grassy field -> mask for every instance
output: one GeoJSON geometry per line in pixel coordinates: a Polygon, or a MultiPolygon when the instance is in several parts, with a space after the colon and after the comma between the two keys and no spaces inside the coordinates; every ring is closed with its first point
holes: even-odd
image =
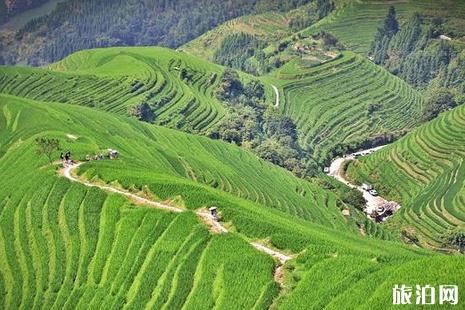
{"type": "Polygon", "coordinates": [[[130,107],[144,102],[149,104],[155,112],[155,123],[161,125],[191,132],[205,132],[224,116],[224,106],[215,97],[213,93],[224,68],[184,53],[162,48],[141,48],[118,48],[100,49],[78,52],[47,68],[37,69],[14,67],[3,67],[0,71],[0,92],[31,98],[31,99],[74,104],[99,108],[103,110],[126,115],[130,107]],[[186,72],[187,78],[181,78],[181,71],[186,72]]]}
{"type": "Polygon", "coordinates": [[[369,50],[377,28],[381,26],[390,6],[395,6],[398,18],[401,23],[416,12],[418,12],[429,18],[438,17],[443,18],[446,22],[445,32],[452,32],[463,35],[463,21],[465,9],[465,1],[461,0],[421,1],[411,0],[405,1],[401,0],[387,1],[364,0],[362,1],[342,1],[336,10],[327,17],[309,28],[303,31],[303,33],[312,33],[324,30],[329,32],[336,36],[347,48],[358,53],[366,54],[369,50]]]}
{"type": "Polygon", "coordinates": [[[369,138],[392,132],[398,132],[411,129],[417,124],[423,108],[423,99],[421,95],[406,83],[362,57],[350,52],[343,52],[341,56],[322,65],[307,67],[304,62],[297,58],[288,63],[268,77],[264,77],[265,80],[278,86],[283,95],[280,109],[294,120],[298,126],[301,144],[305,147],[313,150],[315,158],[321,161],[327,159],[330,151],[338,148],[340,144],[352,145],[369,138]]]}
{"type": "MultiPolygon", "coordinates": [[[[206,172],[212,169],[207,164],[238,156],[234,169],[250,166],[242,172],[242,178],[257,182],[273,174],[280,180],[274,192],[280,188],[292,197],[296,191],[285,186],[289,179],[299,182],[283,170],[272,166],[233,146],[145,124],[86,108],[33,101],[10,96],[0,95],[0,168],[2,172],[0,183],[0,247],[6,250],[0,252],[0,299],[4,308],[82,308],[86,307],[139,308],[143,307],[204,309],[215,307],[223,309],[266,308],[273,302],[279,308],[293,308],[304,305],[316,309],[328,304],[338,310],[349,298],[354,306],[379,307],[390,300],[392,283],[418,281],[433,285],[448,283],[463,285],[464,271],[457,265],[463,262],[461,258],[445,256],[401,244],[361,236],[345,226],[335,207],[314,201],[307,209],[318,211],[310,221],[287,210],[270,207],[270,202],[258,203],[231,192],[211,187],[189,178],[176,154],[182,151],[197,155],[184,157],[186,162],[198,172],[203,165],[206,172]],[[83,166],[80,173],[89,178],[115,181],[115,176],[122,186],[147,185],[161,200],[176,194],[187,208],[195,208],[213,202],[219,205],[224,221],[235,234],[211,236],[191,212],[173,214],[133,205],[120,196],[107,194],[97,189],[71,183],[57,175],[54,166],[48,166],[46,158],[36,156],[33,139],[40,135],[60,138],[65,149],[72,149],[75,159],[107,147],[117,148],[122,155],[120,160],[94,162],[83,166]],[[272,275],[274,260],[247,245],[247,239],[264,240],[277,248],[300,255],[286,266],[285,278],[286,288],[280,293],[272,275]],[[146,173],[134,175],[132,163],[145,167],[146,173]],[[421,276],[427,265],[433,273],[427,278],[421,276]],[[458,268],[456,273],[442,272],[441,268],[458,268]],[[196,145],[196,152],[189,152],[196,145]]],[[[308,183],[306,188],[314,190],[313,199],[324,201],[324,191],[308,183]]],[[[232,165],[224,162],[221,167],[225,176],[232,165]]],[[[240,180],[231,178],[230,185],[239,189],[240,180]]],[[[256,189],[266,188],[255,184],[256,189]]]]}
{"type": "Polygon", "coordinates": [[[375,184],[381,193],[402,203],[403,207],[395,218],[393,223],[419,236],[424,243],[440,247],[440,237],[449,230],[462,227],[465,222],[465,214],[463,208],[465,202],[464,197],[465,167],[463,163],[465,154],[464,141],[465,108],[461,106],[453,110],[445,113],[438,118],[422,126],[394,144],[379,152],[349,166],[348,173],[354,178],[360,180],[367,180],[375,184]]]}

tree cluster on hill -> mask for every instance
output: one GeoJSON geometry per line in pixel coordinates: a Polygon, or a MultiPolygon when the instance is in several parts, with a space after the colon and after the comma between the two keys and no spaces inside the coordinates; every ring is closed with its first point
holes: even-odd
{"type": "Polygon", "coordinates": [[[459,230],[453,230],[455,231],[450,231],[444,234],[442,237],[444,245],[445,246],[451,247],[457,249],[460,253],[464,253],[465,251],[465,231],[459,230]]]}
{"type": "Polygon", "coordinates": [[[130,108],[128,113],[132,116],[133,116],[139,120],[151,123],[155,120],[155,116],[153,111],[149,104],[145,102],[144,102],[130,108]]]}
{"type": "Polygon", "coordinates": [[[49,0],[0,0],[0,24],[6,22],[11,17],[26,10],[37,7],[49,0]]]}
{"type": "MultiPolygon", "coordinates": [[[[463,97],[465,89],[465,68],[458,64],[463,64],[460,49],[455,46],[446,38],[441,36],[444,32],[444,21],[438,18],[432,19],[427,19],[415,12],[407,21],[400,26],[396,18],[395,8],[391,7],[384,22],[384,26],[378,29],[371,48],[370,54],[374,62],[384,66],[392,73],[400,77],[410,84],[420,89],[433,88],[431,92],[438,88],[454,88],[454,96],[463,97]]],[[[433,115],[429,109],[427,118],[433,115]]],[[[456,100],[462,102],[461,98],[456,100]]]]}
{"type": "Polygon", "coordinates": [[[396,14],[395,7],[391,6],[387,15],[384,22],[383,27],[380,27],[375,35],[375,38],[372,44],[371,49],[375,63],[379,64],[383,64],[387,57],[387,53],[389,46],[389,44],[394,35],[399,31],[399,25],[396,18],[396,14]]]}
{"type": "Polygon", "coordinates": [[[443,88],[438,89],[433,89],[427,99],[426,104],[425,110],[423,116],[423,121],[428,121],[433,119],[438,116],[442,112],[454,108],[457,104],[455,100],[453,95],[450,90],[443,88]]]}
{"type": "Polygon", "coordinates": [[[256,66],[248,62],[250,58],[258,55],[259,51],[265,47],[266,43],[249,34],[243,33],[232,34],[226,37],[221,44],[220,48],[214,53],[214,61],[219,64],[251,73],[256,75],[257,71],[256,66]]]}
{"type": "Polygon", "coordinates": [[[32,20],[16,33],[15,39],[3,47],[2,55],[6,63],[13,64],[21,61],[33,65],[40,65],[56,61],[76,51],[90,48],[116,46],[153,45],[158,45],[170,47],[177,47],[191,40],[223,22],[242,15],[273,10],[288,11],[311,0],[288,1],[270,0],[243,0],[233,1],[211,0],[138,0],[125,1],[121,0],[69,0],[58,4],[55,10],[48,15],[32,20]]]}
{"type": "Polygon", "coordinates": [[[226,69],[216,92],[217,98],[226,102],[228,111],[227,115],[210,134],[210,137],[224,140],[249,149],[264,159],[289,170],[299,177],[310,177],[318,173],[319,168],[315,162],[311,160],[309,154],[301,148],[298,142],[296,124],[288,117],[283,115],[271,105],[265,105],[264,85],[254,79],[244,85],[235,71],[226,69]]]}
{"type": "Polygon", "coordinates": [[[289,26],[293,31],[297,31],[310,26],[319,20],[325,17],[332,11],[335,9],[335,3],[329,0],[317,0],[312,2],[312,6],[311,4],[303,15],[296,16],[290,19],[289,26]]]}

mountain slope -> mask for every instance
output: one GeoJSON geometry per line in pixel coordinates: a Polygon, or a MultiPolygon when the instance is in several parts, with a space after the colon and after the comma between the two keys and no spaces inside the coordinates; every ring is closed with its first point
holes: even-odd
{"type": "Polygon", "coordinates": [[[321,161],[325,161],[334,154],[343,154],[348,149],[353,149],[362,144],[370,145],[370,141],[388,139],[393,135],[398,135],[416,126],[423,109],[423,99],[420,94],[407,84],[371,62],[351,52],[345,52],[333,60],[317,66],[307,66],[305,60],[295,59],[274,72],[271,77],[263,77],[266,81],[279,86],[284,96],[284,103],[279,105],[283,112],[293,118],[298,127],[302,145],[310,149],[314,152],[313,156],[321,161]]]}
{"type": "Polygon", "coordinates": [[[2,151],[7,153],[17,140],[32,139],[25,133],[58,132],[58,137],[65,142],[64,148],[73,150],[76,158],[82,159],[89,154],[93,155],[111,148],[118,149],[122,155],[120,161],[92,161],[82,168],[90,178],[98,177],[108,182],[115,181],[128,188],[133,187],[141,190],[147,185],[157,189],[156,194],[164,200],[175,199],[182,192],[184,203],[188,208],[194,209],[206,205],[225,202],[227,196],[214,198],[220,193],[225,193],[289,213],[299,218],[308,219],[332,227],[347,228],[346,220],[340,214],[340,202],[335,195],[328,191],[321,190],[318,186],[293,176],[290,172],[259,159],[255,155],[230,144],[202,137],[198,137],[160,127],[151,126],[134,120],[129,120],[89,109],[65,105],[24,101],[21,105],[15,103],[17,99],[3,96],[3,136],[2,151]],[[75,141],[66,135],[78,137],[75,141]],[[22,111],[29,106],[29,112],[22,111]]]}
{"type": "Polygon", "coordinates": [[[0,91],[33,99],[76,104],[95,107],[120,114],[127,114],[131,107],[144,103],[148,104],[154,112],[155,123],[188,131],[204,132],[224,116],[224,107],[215,97],[213,93],[223,69],[220,67],[189,55],[162,48],[111,48],[83,51],[75,54],[51,66],[49,70],[11,67],[3,67],[0,71],[1,84],[0,91]]]}
{"type": "Polygon", "coordinates": [[[48,15],[32,20],[19,30],[14,32],[9,36],[4,36],[5,43],[0,53],[6,64],[26,63],[32,65],[42,65],[56,61],[80,50],[100,47],[121,46],[141,46],[156,45],[172,47],[178,47],[226,21],[246,14],[270,11],[288,11],[308,2],[308,0],[290,1],[267,0],[213,1],[174,0],[170,1],[158,0],[137,0],[133,1],[113,0],[90,0],[86,1],[74,0],[69,0],[62,3],[48,15]]]}
{"type": "Polygon", "coordinates": [[[457,1],[450,0],[432,1],[417,1],[413,0],[405,1],[382,1],[365,0],[361,1],[346,1],[342,4],[330,15],[316,24],[303,31],[303,34],[307,32],[312,33],[323,30],[331,33],[336,36],[339,40],[351,50],[364,54],[368,53],[378,27],[382,26],[383,21],[386,16],[390,6],[394,6],[398,17],[401,23],[412,15],[417,12],[425,15],[428,19],[441,18],[446,22],[446,29],[447,33],[455,33],[458,37],[462,35],[464,12],[464,8],[465,2],[461,0],[457,1]]]}
{"type": "Polygon", "coordinates": [[[268,43],[276,41],[291,34],[291,30],[288,26],[288,19],[285,13],[272,12],[256,15],[244,16],[226,22],[180,47],[181,50],[206,59],[212,60],[215,53],[219,48],[225,38],[233,34],[242,33],[246,33],[254,36],[268,43]]]}
{"type": "Polygon", "coordinates": [[[375,154],[350,165],[348,171],[349,175],[361,181],[366,180],[374,183],[377,189],[383,194],[402,203],[402,207],[396,216],[394,224],[418,236],[423,243],[435,246],[441,246],[443,236],[450,230],[463,227],[465,221],[464,202],[465,167],[463,163],[465,155],[464,142],[465,106],[459,106],[453,110],[442,114],[436,119],[422,126],[392,145],[375,154]]]}
{"type": "MultiPolygon", "coordinates": [[[[426,266],[445,266],[455,269],[461,258],[441,255],[397,243],[359,237],[338,226],[334,229],[312,223],[272,208],[268,208],[204,186],[197,186],[197,194],[173,182],[195,185],[180,173],[182,164],[175,164],[174,153],[183,149],[187,154],[193,147],[183,144],[171,143],[185,134],[128,120],[85,108],[33,101],[2,95],[0,102],[0,168],[3,176],[0,182],[0,246],[7,250],[0,252],[0,299],[6,308],[27,307],[115,307],[140,308],[146,306],[200,309],[216,306],[220,308],[267,308],[275,298],[277,307],[288,308],[303,304],[316,308],[329,304],[340,305],[347,298],[353,298],[355,305],[380,304],[390,299],[390,284],[417,279],[426,266]],[[149,187],[155,194],[163,196],[162,188],[183,197],[189,209],[200,204],[189,205],[189,197],[213,198],[219,205],[224,220],[240,234],[210,236],[190,212],[173,214],[133,205],[118,195],[109,195],[97,189],[71,183],[57,175],[54,166],[48,166],[46,160],[35,153],[34,138],[43,135],[60,138],[64,148],[71,149],[76,159],[87,153],[107,147],[117,148],[121,154],[120,160],[85,163],[81,172],[87,177],[112,179],[111,171],[121,175],[132,173],[132,164],[144,165],[147,173],[135,175],[132,180],[117,176],[123,186],[135,184],[134,179],[144,184],[153,184],[163,178],[162,187],[149,187]],[[247,244],[242,238],[267,239],[276,247],[303,254],[285,268],[287,290],[279,294],[277,285],[272,278],[273,261],[247,244]],[[350,293],[364,283],[370,284],[370,290],[362,297],[350,293]],[[333,286],[327,287],[326,279],[331,279],[333,286]],[[306,294],[311,287],[314,295],[306,294]]],[[[430,284],[451,283],[463,285],[463,268],[448,276],[439,269],[432,271],[430,284]]],[[[205,146],[206,150],[224,147],[227,154],[234,157],[233,146],[190,136],[192,143],[205,146]]],[[[262,178],[267,174],[277,174],[280,189],[287,183],[281,170],[264,163],[266,167],[260,172],[249,171],[248,179],[258,172],[262,178]]],[[[243,157],[233,167],[237,167],[250,160],[248,153],[236,148],[243,157]]],[[[321,208],[322,216],[331,214],[331,206],[321,208]]],[[[194,166],[195,160],[186,155],[186,161],[194,166]]],[[[201,162],[207,151],[196,156],[201,162]]],[[[230,166],[222,164],[223,173],[230,166]]],[[[212,157],[202,163],[214,162],[212,157]]]]}

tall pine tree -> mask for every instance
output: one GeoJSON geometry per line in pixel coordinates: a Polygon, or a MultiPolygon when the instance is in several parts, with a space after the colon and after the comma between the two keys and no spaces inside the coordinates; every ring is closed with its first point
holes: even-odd
{"type": "Polygon", "coordinates": [[[372,44],[371,51],[373,58],[375,63],[380,64],[384,64],[387,57],[387,53],[390,42],[392,38],[399,30],[399,24],[396,18],[396,14],[395,7],[391,6],[385,19],[383,27],[378,28],[375,38],[372,44]]]}

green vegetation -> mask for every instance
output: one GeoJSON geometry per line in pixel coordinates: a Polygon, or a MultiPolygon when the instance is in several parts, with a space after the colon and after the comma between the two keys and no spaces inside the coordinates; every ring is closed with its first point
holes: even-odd
{"type": "Polygon", "coordinates": [[[371,53],[374,54],[374,62],[378,64],[383,64],[387,56],[387,52],[390,42],[393,37],[399,30],[399,25],[396,16],[395,8],[392,5],[389,9],[388,15],[386,16],[383,27],[378,28],[378,32],[376,33],[375,38],[372,44],[371,53]]]}
{"type": "Polygon", "coordinates": [[[54,152],[60,150],[60,143],[58,139],[48,138],[42,137],[40,138],[36,138],[37,150],[37,154],[40,155],[45,155],[48,159],[51,164],[53,161],[54,152]]]}
{"type": "MultiPolygon", "coordinates": [[[[250,308],[257,303],[264,309],[271,302],[276,292],[272,277],[272,258],[258,252],[237,236],[210,236],[190,212],[174,215],[151,209],[132,206],[119,196],[106,194],[94,188],[89,188],[58,177],[52,166],[44,165],[47,161],[35,155],[35,138],[38,134],[61,138],[65,147],[72,149],[76,159],[81,158],[86,152],[111,145],[120,149],[124,161],[153,163],[160,168],[146,166],[146,171],[157,171],[157,176],[164,176],[163,186],[174,189],[176,195],[183,195],[182,179],[186,187],[197,188],[197,198],[211,191],[210,197],[221,197],[218,190],[210,190],[181,175],[182,165],[192,165],[196,174],[203,158],[211,149],[212,155],[204,160],[214,165],[213,154],[223,157],[232,146],[126,120],[83,108],[35,102],[1,95],[1,151],[0,168],[2,172],[1,188],[0,245],[8,251],[1,251],[2,306],[8,308],[41,306],[47,308],[73,307],[86,305],[139,308],[145,305],[179,307],[184,304],[190,308],[210,308],[215,304],[221,308],[250,308]],[[177,159],[163,139],[192,154],[190,159],[177,159]],[[71,131],[76,139],[66,138],[71,131]],[[172,176],[171,185],[166,181],[172,176]]],[[[274,168],[237,149],[242,158],[235,165],[252,160],[255,172],[248,167],[251,175],[258,174],[257,181],[274,168]]],[[[294,178],[288,173],[280,169],[276,179],[294,178]]],[[[116,171],[125,171],[125,162],[120,162],[116,171]]],[[[225,176],[232,167],[221,164],[225,176]]],[[[95,164],[111,163],[103,161],[95,164]]]]}
{"type": "Polygon", "coordinates": [[[42,64],[89,46],[162,44],[176,47],[220,23],[224,23],[175,51],[160,47],[117,47],[80,51],[44,68],[0,67],[0,305],[0,309],[148,308],[169,309],[387,309],[392,303],[392,289],[395,284],[428,285],[454,284],[464,288],[465,214],[465,93],[463,1],[279,0],[203,1],[84,1],[69,0],[48,16],[33,20],[14,35],[2,35],[0,61],[42,64]],[[396,141],[378,152],[343,165],[353,183],[369,182],[385,198],[398,201],[403,207],[384,223],[377,224],[362,213],[366,201],[361,192],[319,172],[334,157],[358,149],[396,141]],[[182,212],[170,213],[114,193],[68,180],[58,160],[58,149],[70,150],[73,160],[84,162],[73,171],[75,179],[121,190],[179,208],[182,212]],[[215,206],[227,234],[217,234],[195,213],[215,206]],[[251,242],[261,243],[293,258],[277,270],[278,260],[252,247],[251,242]],[[87,160],[116,149],[117,159],[87,160]],[[438,11],[447,4],[454,9],[438,11]]]}
{"type": "Polygon", "coordinates": [[[396,11],[397,19],[402,29],[402,24],[415,13],[420,13],[430,20],[437,18],[445,20],[443,32],[446,34],[458,38],[464,35],[464,1],[445,0],[437,1],[417,1],[413,0],[405,1],[381,1],[366,0],[362,1],[336,1],[337,7],[328,17],[303,31],[303,33],[314,33],[323,30],[330,32],[349,49],[359,53],[368,54],[378,28],[382,27],[390,6],[394,7],[396,11]]]}
{"type": "Polygon", "coordinates": [[[465,171],[463,162],[464,156],[464,142],[465,106],[460,106],[450,111],[443,113],[439,117],[415,130],[391,146],[349,165],[348,174],[360,181],[370,181],[382,195],[400,202],[402,207],[389,224],[401,229],[407,234],[416,236],[423,245],[442,246],[442,237],[448,231],[463,227],[465,220],[465,216],[463,212],[465,171]]]}
{"type": "Polygon", "coordinates": [[[297,140],[297,131],[296,126],[290,118],[281,114],[275,107],[265,104],[264,99],[265,90],[263,84],[255,80],[243,85],[237,72],[227,69],[223,74],[216,95],[227,104],[227,115],[210,133],[210,137],[224,140],[251,150],[260,157],[276,165],[283,167],[292,172],[297,176],[302,178],[315,176],[319,171],[317,164],[311,159],[309,154],[302,149],[297,140]]]}
{"type": "Polygon", "coordinates": [[[423,101],[421,95],[407,84],[371,62],[351,52],[343,52],[340,56],[321,65],[307,67],[304,60],[294,59],[273,73],[274,77],[265,78],[272,84],[279,85],[285,98],[279,108],[296,122],[301,145],[309,151],[315,159],[321,162],[325,162],[334,155],[343,154],[358,147],[387,142],[418,124],[418,119],[422,113],[423,101]]]}
{"type": "Polygon", "coordinates": [[[117,48],[112,49],[101,49],[79,52],[51,66],[48,70],[13,67],[0,68],[0,92],[27,97],[32,99],[75,104],[94,107],[107,111],[122,114],[134,114],[137,118],[190,132],[205,132],[224,116],[224,107],[215,97],[213,93],[218,83],[218,76],[223,72],[222,68],[192,56],[162,48],[117,48]],[[136,111],[142,106],[146,108],[144,115],[136,111]]]}
{"type": "Polygon", "coordinates": [[[463,231],[456,231],[449,233],[446,237],[446,245],[454,247],[459,251],[462,253],[465,251],[465,232],[463,231]]]}
{"type": "MultiPolygon", "coordinates": [[[[204,205],[211,206],[216,204],[218,194],[205,194],[205,191],[222,192],[231,194],[221,199],[225,205],[231,195],[273,208],[300,218],[306,219],[341,229],[351,229],[340,213],[339,207],[341,203],[333,193],[321,189],[313,183],[296,178],[292,173],[259,159],[254,155],[231,144],[186,134],[161,127],[157,127],[133,120],[131,121],[98,111],[72,106],[56,104],[41,105],[36,102],[22,105],[28,106],[31,119],[31,130],[47,132],[58,131],[62,134],[48,137],[60,139],[62,148],[72,150],[74,159],[83,160],[88,155],[93,155],[109,148],[116,149],[121,153],[119,161],[92,161],[81,168],[81,173],[85,173],[89,179],[97,177],[109,183],[115,181],[127,188],[142,190],[146,184],[157,189],[152,191],[163,200],[176,200],[181,191],[185,197],[179,202],[189,208],[197,208],[204,205]],[[45,114],[44,109],[50,115],[41,122],[33,121],[37,115],[45,114]],[[71,135],[77,139],[70,138],[66,135],[71,135]],[[45,127],[39,124],[50,124],[45,127]],[[73,129],[74,123],[79,125],[73,129]]],[[[7,126],[13,126],[16,118],[26,114],[10,111],[15,104],[11,103],[2,109],[8,116],[7,126]]],[[[18,110],[22,106],[17,102],[18,110]]],[[[37,148],[34,141],[34,153],[37,148]]]]}
{"type": "Polygon", "coordinates": [[[189,53],[209,60],[213,60],[215,55],[227,37],[242,34],[251,36],[257,40],[269,43],[275,42],[291,34],[292,32],[288,25],[287,20],[291,15],[300,14],[301,8],[288,13],[272,12],[268,12],[260,14],[242,16],[224,23],[203,34],[197,38],[183,45],[180,49],[189,53]]]}
{"type": "MultiPolygon", "coordinates": [[[[463,285],[464,276],[460,258],[439,255],[393,242],[360,237],[349,232],[341,216],[330,213],[335,207],[320,205],[333,198],[316,187],[292,177],[289,173],[256,159],[248,153],[228,144],[195,137],[85,108],[33,101],[2,95],[0,103],[1,114],[0,201],[0,245],[8,251],[0,251],[1,299],[4,307],[126,307],[131,308],[154,307],[221,308],[267,308],[278,296],[277,284],[272,279],[273,260],[254,249],[241,238],[268,239],[273,246],[302,254],[286,268],[286,283],[292,289],[275,301],[278,307],[287,308],[304,304],[316,308],[327,304],[342,305],[348,297],[357,305],[381,305],[390,299],[392,283],[425,279],[432,285],[449,282],[463,285]],[[89,178],[119,182],[126,187],[148,184],[153,194],[165,199],[173,194],[184,200],[188,209],[203,206],[206,199],[219,204],[223,219],[239,234],[211,236],[191,212],[175,214],[134,206],[118,195],[109,195],[97,189],[71,183],[66,179],[58,177],[53,166],[46,165],[47,159],[35,156],[35,138],[39,135],[61,138],[64,147],[71,149],[76,159],[82,158],[87,152],[111,146],[121,151],[121,159],[86,163],[79,172],[89,178]],[[318,212],[310,222],[268,206],[272,203],[269,198],[261,204],[239,198],[238,189],[230,193],[208,187],[188,177],[193,171],[200,181],[200,167],[204,165],[206,171],[216,171],[208,166],[220,160],[225,161],[217,166],[224,176],[244,166],[239,178],[228,177],[230,186],[237,186],[243,180],[266,180],[266,175],[275,175],[278,183],[273,189],[297,194],[294,189],[286,189],[286,183],[301,182],[307,186],[306,202],[310,197],[310,191],[318,199],[307,208],[318,212]],[[429,279],[424,277],[424,266],[433,268],[429,279]],[[456,273],[444,272],[444,268],[454,268],[456,273]],[[175,153],[183,151],[184,159],[180,159],[175,153]],[[353,291],[364,292],[363,296],[354,295],[353,291]],[[235,164],[227,164],[228,157],[235,164]],[[334,284],[328,287],[328,278],[334,284]]],[[[253,189],[267,189],[267,185],[254,184],[253,189]]]]}
{"type": "Polygon", "coordinates": [[[16,31],[20,29],[26,25],[30,21],[44,16],[51,13],[56,7],[58,3],[63,1],[57,0],[49,0],[29,1],[27,2],[19,0],[22,2],[23,6],[21,10],[17,10],[6,14],[7,18],[2,19],[2,13],[7,12],[7,8],[3,9],[4,1],[0,1],[0,23],[5,22],[4,24],[0,25],[0,29],[4,29],[7,31],[16,31]],[[24,10],[21,12],[19,11],[24,10]]]}
{"type": "Polygon", "coordinates": [[[19,13],[38,7],[49,1],[50,0],[32,0],[28,1],[14,0],[2,0],[0,3],[0,25],[7,21],[13,16],[19,13]]]}
{"type": "Polygon", "coordinates": [[[371,54],[375,63],[384,65],[391,71],[412,85],[419,87],[426,87],[436,77],[441,73],[445,76],[449,75],[446,69],[454,58],[459,50],[464,48],[455,45],[451,39],[442,38],[444,30],[444,22],[440,19],[435,19],[431,22],[427,21],[424,17],[416,13],[403,24],[400,31],[395,16],[395,12],[392,6],[386,19],[384,27],[379,29],[372,46],[371,54]]]}
{"type": "Polygon", "coordinates": [[[446,89],[442,88],[440,89],[436,89],[432,91],[429,95],[425,104],[426,107],[423,118],[426,122],[427,121],[431,120],[437,117],[440,113],[450,109],[454,108],[457,104],[451,92],[446,89]]]}
{"type": "MultiPolygon", "coordinates": [[[[279,67],[280,59],[274,56],[282,51],[288,43],[288,37],[292,35],[297,31],[313,24],[328,15],[334,8],[334,3],[328,0],[315,0],[313,1],[300,1],[309,3],[287,13],[266,13],[243,16],[231,21],[226,22],[183,46],[183,50],[203,58],[256,75],[266,74],[275,67],[279,67]]],[[[287,3],[282,0],[281,4],[287,3]]]]}
{"type": "Polygon", "coordinates": [[[445,87],[451,90],[458,101],[463,102],[464,89],[462,76],[464,76],[462,62],[465,47],[463,39],[465,26],[465,1],[442,1],[345,1],[337,4],[337,8],[327,17],[298,34],[308,36],[323,31],[327,31],[336,37],[346,48],[361,54],[367,54],[375,63],[384,65],[387,70],[419,89],[445,87]]]}
{"type": "Polygon", "coordinates": [[[286,1],[274,0],[244,0],[229,2],[218,0],[211,1],[207,0],[196,1],[192,0],[137,0],[130,2],[123,0],[68,0],[60,3],[50,14],[36,18],[30,21],[13,35],[5,38],[6,43],[0,54],[8,64],[26,63],[32,65],[42,65],[56,61],[80,50],[102,47],[121,46],[142,46],[157,45],[171,47],[177,47],[182,45],[220,24],[231,19],[248,14],[274,11],[281,12],[289,11],[309,2],[309,0],[286,1]]]}
{"type": "Polygon", "coordinates": [[[251,73],[256,73],[256,70],[253,65],[247,63],[248,59],[257,55],[259,52],[266,44],[252,36],[244,33],[239,33],[237,34],[232,34],[224,38],[224,39],[219,48],[214,54],[213,58],[216,63],[251,73]]]}

